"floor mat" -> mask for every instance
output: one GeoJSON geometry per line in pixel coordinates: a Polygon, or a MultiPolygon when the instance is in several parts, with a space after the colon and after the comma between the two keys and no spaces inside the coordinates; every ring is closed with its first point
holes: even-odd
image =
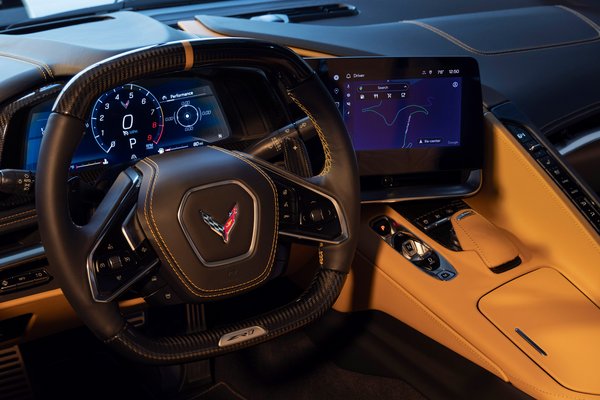
{"type": "Polygon", "coordinates": [[[34,386],[35,400],[74,399],[96,400],[117,399],[135,399],[156,400],[155,396],[145,385],[141,385],[139,380],[135,375],[136,365],[115,356],[103,343],[98,340],[87,329],[76,329],[23,345],[22,351],[31,380],[34,386]]]}
{"type": "Polygon", "coordinates": [[[425,398],[418,391],[401,379],[389,378],[358,373],[343,369],[321,355],[320,349],[313,343],[305,333],[297,332],[246,350],[217,358],[215,362],[215,377],[217,381],[227,381],[238,392],[243,394],[249,400],[271,399],[304,400],[325,399],[329,400],[344,399],[362,400],[383,399],[397,399],[420,400],[425,398]]]}

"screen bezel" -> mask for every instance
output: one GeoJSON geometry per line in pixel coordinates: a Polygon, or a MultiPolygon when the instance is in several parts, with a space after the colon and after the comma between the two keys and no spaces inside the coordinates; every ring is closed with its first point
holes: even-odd
{"type": "MultiPolygon", "coordinates": [[[[356,151],[361,176],[395,175],[457,170],[475,170],[483,168],[483,116],[481,87],[478,64],[475,59],[468,57],[339,57],[335,58],[312,58],[307,61],[324,83],[335,102],[336,101],[334,89],[338,87],[339,93],[343,93],[343,85],[347,81],[346,74],[352,74],[350,79],[354,79],[354,74],[366,75],[355,79],[374,80],[419,78],[428,78],[429,74],[424,77],[422,72],[432,70],[435,74],[439,70],[459,69],[460,73],[452,76],[462,77],[460,140],[461,146],[379,150],[356,151]],[[339,80],[334,80],[334,75],[339,75],[339,80]]],[[[432,74],[431,78],[440,77],[432,74]]]]}

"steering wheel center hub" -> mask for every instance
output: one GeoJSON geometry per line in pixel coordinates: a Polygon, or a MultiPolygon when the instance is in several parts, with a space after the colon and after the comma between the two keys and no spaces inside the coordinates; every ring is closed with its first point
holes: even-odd
{"type": "Polygon", "coordinates": [[[251,256],[255,249],[256,243],[256,232],[258,225],[259,204],[257,198],[245,184],[238,180],[228,180],[220,182],[212,183],[189,189],[184,196],[178,211],[178,220],[189,243],[202,263],[208,267],[218,267],[232,262],[241,261],[251,256]]]}
{"type": "Polygon", "coordinates": [[[277,192],[271,178],[247,159],[221,149],[206,147],[159,155],[142,160],[136,165],[143,175],[143,181],[138,201],[137,214],[138,220],[167,270],[170,284],[176,288],[182,297],[191,299],[220,297],[244,291],[258,285],[270,276],[277,244],[278,224],[277,192]]]}

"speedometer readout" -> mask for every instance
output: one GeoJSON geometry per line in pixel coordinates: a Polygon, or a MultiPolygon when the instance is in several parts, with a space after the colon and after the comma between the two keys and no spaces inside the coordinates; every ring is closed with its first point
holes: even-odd
{"type": "Polygon", "coordinates": [[[158,101],[152,93],[144,87],[133,84],[128,84],[116,88],[103,94],[95,103],[91,113],[90,122],[91,131],[98,146],[107,154],[117,153],[130,159],[135,159],[144,155],[148,147],[153,147],[158,144],[162,137],[164,126],[163,111],[158,101]]]}

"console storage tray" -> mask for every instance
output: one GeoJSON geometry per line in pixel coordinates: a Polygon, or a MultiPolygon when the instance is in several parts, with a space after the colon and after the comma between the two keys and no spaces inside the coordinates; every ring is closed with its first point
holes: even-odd
{"type": "Polygon", "coordinates": [[[583,393],[600,394],[600,379],[598,379],[600,368],[600,309],[568,280],[562,275],[552,268],[541,268],[509,282],[481,298],[478,305],[481,312],[516,345],[553,378],[566,388],[583,393]]]}

